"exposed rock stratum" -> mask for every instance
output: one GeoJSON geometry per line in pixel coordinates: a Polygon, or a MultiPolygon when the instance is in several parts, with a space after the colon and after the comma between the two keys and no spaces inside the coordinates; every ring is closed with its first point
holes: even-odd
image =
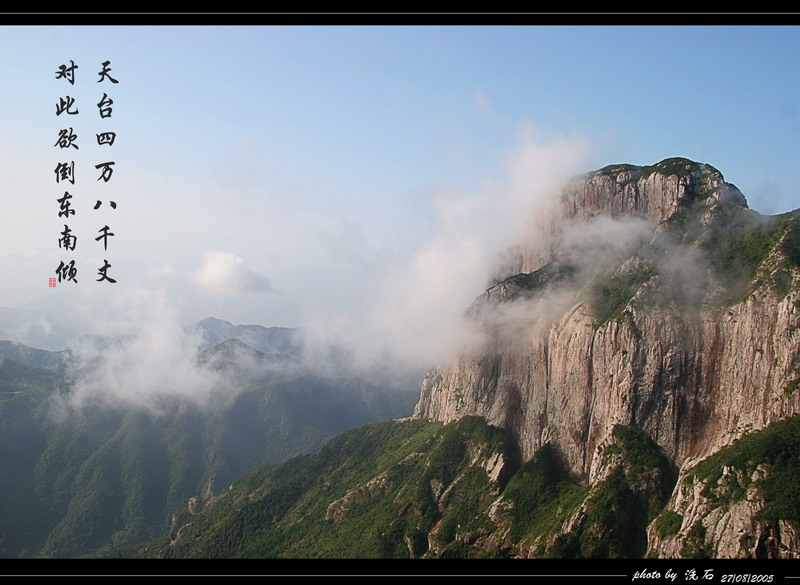
{"type": "MultiPolygon", "coordinates": [[[[536,219],[537,236],[510,249],[497,279],[467,312],[484,333],[483,342],[467,349],[452,363],[435,368],[425,378],[414,416],[444,423],[473,414],[513,434],[525,459],[531,459],[547,442],[555,446],[575,480],[592,485],[604,472],[598,449],[617,425],[636,426],[660,446],[678,468],[686,469],[742,436],[799,412],[800,392],[793,391],[800,376],[800,299],[798,295],[797,218],[794,213],[767,217],[749,209],[745,197],[713,167],[683,159],[669,159],[648,167],[614,165],[572,180],[550,212],[536,219]]],[[[758,504],[746,503],[724,513],[731,528],[750,521],[758,504]]],[[[714,552],[729,556],[748,556],[739,541],[723,544],[725,537],[717,533],[714,552]]],[[[677,488],[673,505],[697,512],[696,494],[677,488]]],[[[679,557],[679,546],[659,543],[660,552],[679,557]]],[[[709,539],[723,520],[701,514],[709,523],[709,539]]],[[[794,530],[784,528],[781,533],[796,541],[794,530]]]]}

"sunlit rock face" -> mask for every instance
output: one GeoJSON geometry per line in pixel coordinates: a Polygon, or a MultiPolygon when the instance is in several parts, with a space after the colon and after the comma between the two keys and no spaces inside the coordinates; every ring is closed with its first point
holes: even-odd
{"type": "Polygon", "coordinates": [[[617,424],[638,426],[654,439],[677,464],[713,453],[748,430],[757,430],[800,410],[800,392],[786,391],[800,375],[800,320],[797,267],[789,260],[783,243],[792,224],[749,211],[744,196],[713,167],[682,159],[670,159],[649,167],[616,165],[576,178],[566,186],[555,207],[538,219],[534,237],[511,248],[489,289],[466,312],[483,335],[481,343],[470,346],[454,362],[431,370],[424,381],[414,416],[444,422],[475,414],[514,433],[524,458],[530,458],[547,442],[555,444],[576,479],[589,483],[599,473],[596,450],[617,424]],[[746,245],[731,245],[727,236],[741,233],[746,245]],[[749,271],[738,272],[738,253],[749,271]]]}

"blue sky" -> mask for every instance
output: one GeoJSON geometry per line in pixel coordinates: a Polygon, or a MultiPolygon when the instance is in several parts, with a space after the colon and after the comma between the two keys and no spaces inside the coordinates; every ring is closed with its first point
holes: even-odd
{"type": "Polygon", "coordinates": [[[0,308],[52,302],[67,295],[93,309],[105,302],[129,304],[157,293],[172,300],[177,318],[187,323],[211,315],[234,322],[298,327],[315,318],[340,323],[365,317],[364,308],[408,322],[413,312],[424,322],[442,311],[429,297],[459,311],[481,292],[486,267],[514,226],[502,224],[524,210],[524,200],[509,208],[504,202],[515,181],[547,182],[550,169],[584,172],[613,163],[651,164],[670,156],[682,156],[714,165],[747,196],[751,207],[765,214],[800,208],[798,124],[800,29],[793,26],[262,26],[11,26],[0,26],[1,229],[0,234],[0,308]],[[70,223],[79,240],[74,253],[59,250],[57,240],[64,223],[58,216],[53,168],[63,154],[54,144],[60,129],[70,125],[80,137],[74,197],[83,205],[70,223]],[[61,259],[76,259],[79,283],[46,284],[61,259]],[[55,115],[55,104],[63,95],[75,96],[81,113],[68,122],[55,115]],[[109,155],[116,163],[114,178],[104,185],[95,180],[93,165],[109,155]],[[54,78],[58,66],[73,60],[79,65],[75,87],[54,78]],[[100,120],[95,104],[105,90],[114,101],[113,119],[100,120]],[[117,285],[95,282],[103,257],[110,261],[117,285]],[[102,129],[118,133],[113,147],[98,147],[89,140],[102,129]],[[104,223],[115,233],[105,253],[93,239],[104,223]],[[100,64],[107,59],[119,84],[97,83],[100,64]],[[96,199],[116,200],[118,208],[91,209],[96,199]]]}

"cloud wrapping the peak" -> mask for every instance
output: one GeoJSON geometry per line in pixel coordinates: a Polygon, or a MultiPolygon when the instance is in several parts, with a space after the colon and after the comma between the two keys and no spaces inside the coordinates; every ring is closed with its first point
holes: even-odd
{"type": "Polygon", "coordinates": [[[586,141],[557,135],[544,137],[529,125],[521,127],[518,143],[508,155],[500,177],[486,182],[473,192],[441,194],[432,202],[437,222],[435,231],[414,251],[406,265],[392,266],[359,312],[346,315],[320,315],[305,325],[312,342],[336,342],[346,345],[364,360],[379,360],[386,356],[414,366],[429,366],[449,360],[466,344],[471,343],[474,332],[464,318],[464,311],[487,286],[493,261],[530,224],[528,218],[538,210],[556,201],[565,182],[581,170],[588,151],[586,141]]]}

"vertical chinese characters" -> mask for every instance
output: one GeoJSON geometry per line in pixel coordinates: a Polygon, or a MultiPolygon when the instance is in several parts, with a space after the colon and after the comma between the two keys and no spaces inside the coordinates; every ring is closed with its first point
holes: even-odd
{"type": "MultiPolygon", "coordinates": [[[[55,286],[57,281],[72,282],[77,283],[77,268],[73,257],[66,261],[62,259],[56,269],[56,278],[49,278],[49,286],[55,286]]],[[[57,184],[66,183],[75,184],[75,160],[67,162],[58,162],[55,168],[55,180],[57,184]]],[[[54,146],[63,149],[79,149],[77,141],[78,136],[71,127],[59,129],[59,134],[54,146]]],[[[59,98],[56,104],[56,116],[75,116],[79,114],[74,97],[67,95],[59,98]]],[[[77,236],[73,235],[68,223],[64,223],[64,229],[60,234],[58,241],[59,247],[66,252],[74,252],[77,245],[77,236]]],[[[72,207],[72,195],[66,190],[62,197],[55,200],[59,203],[58,216],[67,222],[76,211],[72,207]]],[[[78,66],[70,59],[70,65],[63,64],[59,66],[55,74],[55,78],[65,80],[74,87],[78,66]]]]}
{"type": "MultiPolygon", "coordinates": [[[[98,112],[102,121],[112,117],[113,107],[113,100],[105,91],[97,104],[98,112]]],[[[97,181],[109,182],[113,174],[115,161],[105,161],[94,166],[101,172],[97,181]]],[[[116,137],[116,132],[105,130],[96,134],[97,147],[113,147],[116,137]]],[[[111,75],[110,61],[106,60],[102,64],[102,68],[99,72],[97,83],[109,82],[114,85],[120,82],[111,75]]],[[[98,230],[99,235],[94,240],[102,243],[104,252],[108,250],[108,239],[115,235],[107,224],[98,230]]],[[[98,269],[98,282],[116,283],[116,280],[108,276],[108,270],[111,266],[108,260],[104,258],[102,267],[98,269]]],[[[103,201],[97,200],[94,206],[95,211],[101,207],[103,201]]],[[[116,202],[110,201],[111,210],[116,210],[116,202]]]]}
{"type": "MultiPolygon", "coordinates": [[[[59,232],[58,245],[63,254],[75,254],[79,241],[79,234],[75,234],[69,222],[76,214],[83,204],[76,195],[76,165],[75,160],[59,160],[54,168],[55,182],[65,188],[62,196],[55,198],[58,205],[58,216],[63,222],[63,230],[59,232]]],[[[53,146],[60,149],[62,159],[81,148],[80,128],[68,121],[79,115],[81,110],[77,97],[69,94],[59,96],[55,105],[56,115],[63,122],[53,146]]],[[[56,276],[48,279],[49,286],[56,286],[56,282],[70,282],[77,283],[78,267],[74,256],[61,259],[56,271],[56,276]]],[[[68,64],[59,65],[55,73],[55,79],[65,81],[71,86],[75,86],[79,66],[71,59],[68,64]]],[[[112,118],[114,100],[104,90],[97,104],[101,125],[106,125],[105,120],[112,118]]],[[[102,126],[96,133],[96,147],[104,150],[114,146],[117,136],[116,132],[102,126]]],[[[102,159],[103,161],[94,165],[99,174],[97,180],[104,184],[108,183],[112,177],[116,161],[102,159]]],[[[103,252],[109,252],[109,238],[116,236],[104,220],[103,227],[98,230],[99,236],[93,239],[103,245],[103,252]]],[[[110,60],[101,62],[98,83],[116,84],[120,82],[111,75],[110,60]]],[[[108,273],[111,263],[104,257],[102,266],[98,268],[99,282],[117,283],[108,273]]],[[[116,210],[118,203],[109,200],[107,209],[116,210]]],[[[94,205],[93,210],[97,211],[104,202],[98,199],[94,205]]]]}

